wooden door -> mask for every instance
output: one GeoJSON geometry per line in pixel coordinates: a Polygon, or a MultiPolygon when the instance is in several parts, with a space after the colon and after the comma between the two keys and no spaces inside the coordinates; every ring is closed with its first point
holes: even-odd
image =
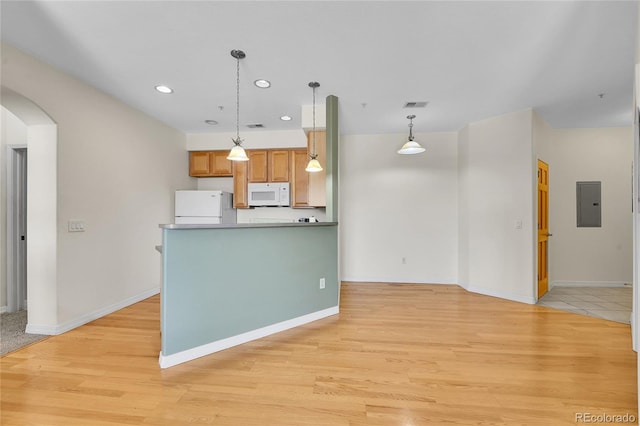
{"type": "Polygon", "coordinates": [[[545,162],[538,160],[538,253],[538,298],[542,297],[548,290],[548,236],[549,238],[548,211],[549,207],[548,200],[549,176],[549,167],[545,162]]]}

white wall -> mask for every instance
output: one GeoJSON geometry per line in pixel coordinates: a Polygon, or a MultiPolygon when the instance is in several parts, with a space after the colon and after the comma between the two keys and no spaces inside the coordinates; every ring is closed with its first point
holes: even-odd
{"type": "Polygon", "coordinates": [[[457,159],[456,132],[444,133],[416,134],[416,138],[426,149],[425,153],[417,155],[400,155],[395,153],[406,139],[406,135],[362,135],[342,136],[340,148],[340,191],[341,257],[342,279],[349,281],[436,283],[457,283],[457,159]]]}
{"type": "Polygon", "coordinates": [[[553,236],[550,240],[550,281],[554,284],[566,282],[607,283],[632,283],[632,241],[631,181],[633,154],[633,137],[630,128],[602,128],[598,129],[557,129],[553,131],[553,142],[551,148],[552,166],[550,170],[550,223],[553,236]],[[602,181],[602,228],[577,228],[576,223],[576,181],[602,181]]]}
{"type": "Polygon", "coordinates": [[[4,310],[7,305],[6,259],[6,255],[5,251],[7,242],[6,237],[6,179],[7,175],[6,160],[6,154],[7,145],[27,145],[27,128],[25,124],[13,114],[5,108],[1,106],[0,133],[0,310],[4,310]]]}
{"type": "MultiPolygon", "coordinates": [[[[185,136],[81,82],[3,43],[2,48],[2,84],[38,104],[58,125],[57,174],[57,324],[40,324],[52,328],[55,334],[122,305],[158,291],[160,280],[160,258],[154,247],[162,242],[158,224],[172,222],[174,189],[196,186],[189,176],[185,136]],[[83,220],[86,225],[86,233],[67,233],[68,220],[83,220]]],[[[55,164],[57,158],[49,158],[55,164]]]]}
{"type": "MultiPolygon", "coordinates": [[[[548,124],[536,111],[532,111],[532,138],[535,156],[534,161],[534,166],[537,170],[537,160],[539,159],[549,164],[552,160],[551,155],[551,151],[553,135],[553,130],[548,124]]],[[[537,200],[537,189],[535,192],[537,200]]]]}
{"type": "Polygon", "coordinates": [[[458,179],[458,284],[467,289],[470,283],[469,270],[469,214],[470,210],[469,201],[469,187],[471,182],[469,178],[469,126],[466,126],[458,132],[458,161],[457,165],[458,179]]]}
{"type": "Polygon", "coordinates": [[[469,124],[468,129],[463,131],[459,140],[460,172],[460,187],[467,202],[460,210],[459,214],[464,216],[459,223],[466,225],[461,227],[460,244],[465,244],[466,248],[460,251],[460,269],[466,276],[466,288],[471,291],[530,303],[534,303],[534,256],[533,183],[532,110],[524,110],[469,124]]]}

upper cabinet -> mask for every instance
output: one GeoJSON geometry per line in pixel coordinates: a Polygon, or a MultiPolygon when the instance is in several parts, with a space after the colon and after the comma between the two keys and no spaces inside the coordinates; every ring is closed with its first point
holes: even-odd
{"type": "Polygon", "coordinates": [[[289,156],[289,149],[283,150],[269,150],[268,161],[269,182],[289,182],[290,169],[289,156]]]}
{"type": "Polygon", "coordinates": [[[249,157],[248,182],[252,183],[259,182],[289,182],[289,149],[269,149],[267,150],[247,150],[247,156],[249,157]]]}
{"type": "Polygon", "coordinates": [[[217,151],[190,151],[189,156],[189,175],[193,177],[229,177],[233,176],[232,162],[227,159],[229,151],[227,150],[219,150],[217,151]]]}
{"type": "Polygon", "coordinates": [[[249,159],[248,164],[248,182],[252,183],[259,182],[268,182],[268,177],[267,173],[268,165],[268,161],[267,150],[247,150],[247,155],[249,159]]]}

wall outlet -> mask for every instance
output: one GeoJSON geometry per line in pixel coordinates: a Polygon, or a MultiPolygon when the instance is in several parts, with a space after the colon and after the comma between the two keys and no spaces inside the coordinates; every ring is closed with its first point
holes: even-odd
{"type": "Polygon", "coordinates": [[[319,281],[319,288],[321,289],[325,289],[325,278],[321,278],[319,281]]]}
{"type": "Polygon", "coordinates": [[[68,221],[68,232],[84,232],[85,230],[85,225],[84,221],[76,220],[72,220],[68,221]]]}

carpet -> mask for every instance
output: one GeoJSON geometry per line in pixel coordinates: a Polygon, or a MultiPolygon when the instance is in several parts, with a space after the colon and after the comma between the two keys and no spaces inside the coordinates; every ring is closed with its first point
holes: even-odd
{"type": "Polygon", "coordinates": [[[27,311],[23,310],[12,313],[2,313],[0,316],[0,355],[4,355],[28,345],[48,337],[47,335],[33,334],[29,334],[25,333],[27,321],[27,311]]]}

